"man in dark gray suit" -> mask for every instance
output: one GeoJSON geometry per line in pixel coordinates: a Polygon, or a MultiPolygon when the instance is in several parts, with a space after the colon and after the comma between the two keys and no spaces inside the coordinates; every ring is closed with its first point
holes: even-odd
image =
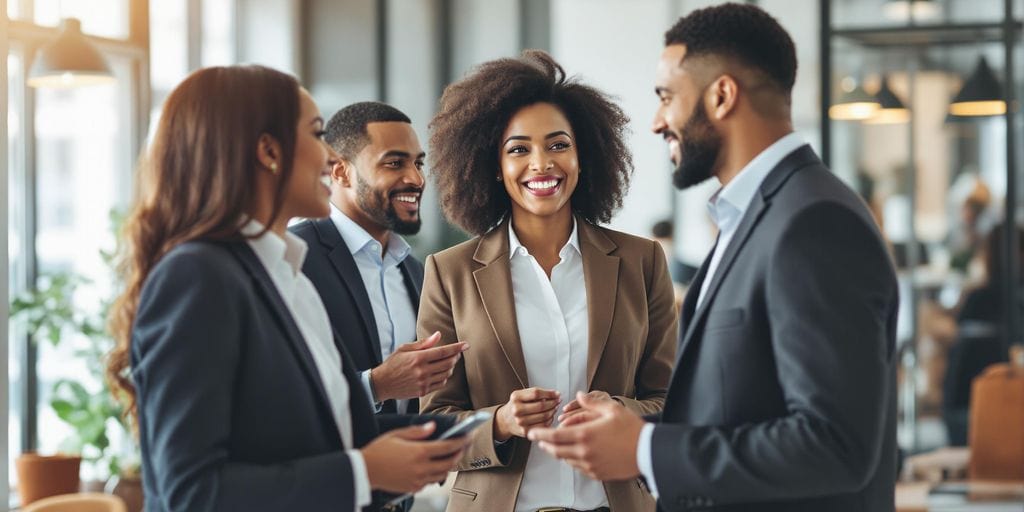
{"type": "Polygon", "coordinates": [[[794,45],[785,30],[767,13],[751,5],[725,4],[692,12],[666,33],[666,47],[659,62],[656,91],[661,103],[652,128],[669,142],[676,186],[682,189],[715,176],[723,185],[708,204],[720,232],[716,245],[700,269],[684,302],[676,366],[661,417],[641,419],[615,403],[583,399],[583,409],[554,429],[532,429],[530,439],[598,480],[617,480],[641,476],[665,510],[893,511],[896,457],[895,430],[895,331],[898,300],[895,274],[877,227],[861,199],[832,174],[792,129],[789,104],[797,66],[794,45]]]}

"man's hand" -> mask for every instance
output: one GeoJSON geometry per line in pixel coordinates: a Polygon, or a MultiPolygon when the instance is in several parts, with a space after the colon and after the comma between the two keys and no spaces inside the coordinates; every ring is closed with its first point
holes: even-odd
{"type": "Polygon", "coordinates": [[[364,459],[371,488],[396,494],[415,493],[428,484],[441,482],[454,467],[469,443],[469,437],[439,441],[424,441],[436,429],[434,421],[425,424],[396,429],[379,436],[361,450],[364,459]]]}
{"type": "Polygon", "coordinates": [[[560,394],[556,391],[533,387],[512,392],[508,402],[499,407],[495,412],[494,429],[494,438],[499,441],[505,441],[514,436],[525,437],[530,429],[537,426],[547,426],[551,424],[560,401],[560,394]]]}
{"type": "Polygon", "coordinates": [[[442,387],[450,376],[462,352],[468,348],[468,343],[461,342],[435,347],[440,339],[440,333],[436,332],[431,336],[419,341],[402,345],[381,364],[370,371],[370,379],[378,401],[393,399],[409,399],[423,396],[442,387]]]}
{"type": "Polygon", "coordinates": [[[613,400],[592,400],[582,393],[578,393],[576,398],[581,408],[580,416],[586,416],[586,421],[577,420],[571,425],[563,425],[556,429],[546,428],[533,428],[527,437],[553,456],[562,459],[595,480],[604,481],[628,480],[640,475],[636,454],[639,436],[645,422],[641,418],[613,400]]]}

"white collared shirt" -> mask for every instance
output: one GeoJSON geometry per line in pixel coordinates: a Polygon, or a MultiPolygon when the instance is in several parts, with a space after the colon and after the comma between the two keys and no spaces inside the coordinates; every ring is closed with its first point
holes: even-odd
{"type": "MultiPolygon", "coordinates": [[[[807,143],[797,133],[791,132],[776,141],[747,163],[728,184],[720,189],[709,199],[708,208],[711,216],[719,229],[719,237],[712,254],[708,269],[702,282],[697,301],[698,309],[702,303],[723,256],[751,202],[764,180],[783,159],[807,143]]],[[[649,422],[643,427],[638,441],[637,458],[639,469],[653,495],[657,497],[658,493],[653,470],[653,456],[651,442],[655,425],[649,422]]]]}
{"type": "MultiPolygon", "coordinates": [[[[410,245],[401,237],[390,231],[386,252],[382,253],[382,245],[366,231],[332,204],[330,217],[352,255],[364,284],[372,308],[380,345],[382,362],[401,345],[416,341],[416,309],[407,289],[400,265],[410,253],[410,245]]],[[[368,369],[360,374],[368,396],[372,396],[368,369]]],[[[406,413],[409,399],[399,399],[397,403],[397,413],[406,413]]],[[[408,411],[415,414],[419,411],[408,411]]]]}
{"type": "MultiPolygon", "coordinates": [[[[270,230],[259,237],[248,239],[248,243],[266,270],[293,318],[312,356],[329,402],[330,409],[352,467],[356,494],[353,511],[371,503],[371,490],[365,463],[360,451],[353,448],[353,431],[350,404],[350,388],[342,370],[341,356],[334,343],[328,316],[325,308],[314,286],[301,270],[307,251],[307,245],[302,239],[286,230],[284,239],[270,230]]],[[[263,230],[263,226],[257,221],[251,220],[240,229],[243,235],[251,236],[263,230]]]]}
{"type": "MultiPolygon", "coordinates": [[[[572,235],[559,253],[560,261],[552,270],[550,280],[538,262],[520,242],[509,223],[510,269],[518,330],[530,386],[560,391],[563,400],[556,415],[561,413],[561,407],[574,398],[577,391],[587,392],[587,370],[589,319],[582,256],[579,246],[577,227],[574,220],[572,235]]],[[[542,507],[564,507],[588,511],[608,504],[603,485],[549,455],[534,442],[530,449],[515,508],[516,512],[532,512],[542,507]]]]}

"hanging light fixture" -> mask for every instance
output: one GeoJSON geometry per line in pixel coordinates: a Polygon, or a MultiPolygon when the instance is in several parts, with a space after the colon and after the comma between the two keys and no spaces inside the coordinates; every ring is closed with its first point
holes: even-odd
{"type": "Polygon", "coordinates": [[[875,95],[880,107],[871,118],[865,120],[865,124],[897,124],[909,122],[910,112],[899,98],[890,88],[888,82],[888,76],[883,75],[880,87],[878,91],[875,95]]]}
{"type": "Polygon", "coordinates": [[[833,119],[855,121],[864,120],[872,117],[881,107],[877,99],[865,91],[861,85],[857,83],[850,77],[846,77],[842,82],[844,92],[840,97],[829,109],[828,116],[833,119]]]}
{"type": "Polygon", "coordinates": [[[983,55],[979,60],[974,72],[970,75],[960,91],[954,98],[949,108],[949,115],[963,117],[1003,115],[1006,111],[1006,104],[1003,98],[1002,88],[996,76],[983,55]]]}
{"type": "Polygon", "coordinates": [[[883,6],[883,12],[886,18],[901,21],[910,19],[919,20],[930,20],[938,17],[942,9],[935,0],[887,0],[883,6]]]}
{"type": "Polygon", "coordinates": [[[62,21],[59,36],[39,49],[32,65],[27,82],[31,87],[46,87],[63,88],[112,83],[116,80],[104,58],[91,42],[86,39],[81,30],[80,20],[73,18],[67,18],[62,21]]]}

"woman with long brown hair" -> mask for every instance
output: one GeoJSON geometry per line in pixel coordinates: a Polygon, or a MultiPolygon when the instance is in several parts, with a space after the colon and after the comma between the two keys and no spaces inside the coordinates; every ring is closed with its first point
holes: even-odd
{"type": "Polygon", "coordinates": [[[408,416],[377,424],[357,376],[331,330],[323,304],[301,270],[306,245],[285,229],[292,217],[322,217],[328,215],[328,177],[334,154],[322,140],[323,121],[312,99],[292,76],[261,66],[208,68],[193,73],[168,96],[153,142],[138,174],[138,198],[125,227],[127,287],[113,309],[111,323],[118,345],[110,356],[108,375],[135,422],[141,447],[146,510],[354,510],[371,505],[371,488],[394,493],[414,492],[425,484],[442,480],[461,452],[462,441],[421,441],[431,434],[434,423],[411,427],[408,416]],[[383,436],[379,431],[404,425],[383,436]]]}

